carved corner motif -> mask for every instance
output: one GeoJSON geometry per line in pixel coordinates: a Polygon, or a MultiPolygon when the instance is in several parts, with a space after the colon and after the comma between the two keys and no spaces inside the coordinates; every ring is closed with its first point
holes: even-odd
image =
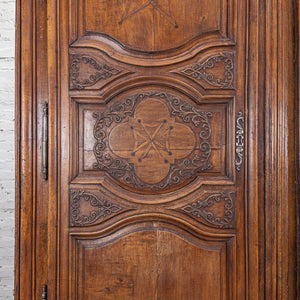
{"type": "Polygon", "coordinates": [[[94,85],[99,81],[104,81],[116,76],[123,71],[109,64],[103,60],[100,63],[93,58],[87,55],[75,54],[70,55],[70,89],[84,89],[90,87],[94,85]]]}
{"type": "Polygon", "coordinates": [[[233,228],[234,214],[235,209],[234,207],[233,200],[231,196],[232,192],[230,193],[225,193],[221,192],[219,193],[215,193],[208,196],[203,200],[199,200],[193,203],[187,205],[181,208],[183,212],[196,218],[201,219],[205,221],[209,224],[216,227],[221,228],[233,228]]]}
{"type": "Polygon", "coordinates": [[[200,60],[195,63],[175,71],[175,73],[188,78],[196,82],[201,84],[201,81],[207,85],[207,88],[234,89],[234,52],[221,52],[211,56],[205,60],[200,60]]]}
{"type": "Polygon", "coordinates": [[[243,162],[244,144],[244,125],[243,127],[244,121],[244,117],[242,111],[240,111],[237,116],[236,123],[236,157],[235,162],[236,170],[239,172],[241,170],[243,162]]]}
{"type": "Polygon", "coordinates": [[[121,102],[110,107],[104,112],[95,112],[93,116],[96,120],[94,128],[94,136],[96,140],[94,147],[94,154],[98,163],[94,163],[94,168],[106,171],[110,176],[128,186],[144,190],[158,191],[176,185],[188,180],[213,167],[210,161],[211,151],[210,139],[211,135],[211,128],[209,119],[213,117],[212,112],[198,110],[190,104],[168,93],[153,91],[134,95],[121,102]],[[156,105],[158,111],[163,114],[161,120],[156,115],[155,119],[147,110],[151,105],[156,105]],[[119,129],[127,136],[121,141],[113,142],[114,132],[119,129]],[[160,174],[154,180],[145,176],[145,169],[152,174],[160,174]],[[178,145],[183,143],[186,148],[178,150],[178,145]],[[121,143],[123,148],[119,148],[114,144],[121,143]],[[197,132],[196,137],[193,130],[195,127],[197,132]],[[133,141],[127,143],[128,139],[133,141]],[[123,151],[125,145],[127,150],[123,151]],[[180,135],[175,133],[180,131],[180,135]],[[175,128],[179,126],[180,130],[175,128]]]}
{"type": "Polygon", "coordinates": [[[95,224],[98,220],[102,220],[106,218],[123,210],[123,208],[112,203],[108,201],[100,199],[93,194],[89,192],[81,191],[71,191],[70,208],[70,222],[71,226],[85,226],[95,224]]]}

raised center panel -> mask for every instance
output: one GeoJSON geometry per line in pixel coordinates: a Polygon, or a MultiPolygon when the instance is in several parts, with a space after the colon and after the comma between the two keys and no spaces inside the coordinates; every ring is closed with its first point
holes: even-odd
{"type": "Polygon", "coordinates": [[[74,139],[74,155],[75,175],[78,181],[88,178],[99,182],[105,178],[126,190],[141,194],[159,194],[181,189],[185,186],[196,190],[202,184],[213,184],[227,180],[230,185],[232,181],[232,168],[230,163],[233,159],[232,140],[228,138],[233,135],[232,130],[228,125],[231,120],[230,114],[233,102],[233,97],[224,97],[220,99],[212,97],[197,104],[192,97],[178,92],[174,89],[167,88],[158,85],[150,87],[142,87],[130,90],[110,99],[108,104],[97,104],[77,102],[74,119],[78,119],[78,125],[74,126],[74,137],[78,136],[79,140],[74,139]]]}

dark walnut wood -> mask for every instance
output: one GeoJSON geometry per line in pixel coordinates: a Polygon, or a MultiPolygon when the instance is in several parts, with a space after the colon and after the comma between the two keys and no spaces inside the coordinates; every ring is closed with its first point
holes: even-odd
{"type": "Polygon", "coordinates": [[[292,10],[291,1],[225,0],[64,0],[35,1],[18,1],[17,92],[17,204],[16,299],[63,299],[171,299],[296,299],[295,285],[296,237],[294,143],[295,126],[293,122],[294,106],[292,10]],[[42,124],[44,103],[48,102],[48,151],[44,152],[41,143],[43,136],[42,124]],[[42,161],[48,154],[48,176],[43,176],[42,161]]]}
{"type": "MultiPolygon", "coordinates": [[[[237,247],[244,249],[243,229],[245,218],[243,209],[244,193],[244,164],[239,163],[240,173],[236,175],[236,110],[244,112],[244,81],[245,71],[245,61],[247,52],[236,50],[241,40],[236,40],[229,16],[234,16],[232,1],[129,1],[89,1],[72,2],[71,23],[62,27],[62,45],[60,52],[64,59],[60,71],[69,75],[69,85],[62,84],[62,107],[61,126],[67,130],[61,133],[62,140],[71,146],[63,149],[65,160],[61,165],[61,198],[69,197],[69,204],[63,201],[59,204],[61,213],[70,217],[61,219],[61,245],[60,260],[67,262],[60,269],[62,278],[71,278],[70,282],[61,285],[60,297],[85,299],[230,299],[245,289],[245,262],[237,256],[237,247]],[[233,280],[238,272],[243,280],[238,284],[233,280]],[[71,32],[69,39],[65,32],[71,32]],[[207,46],[201,51],[201,45],[207,46]]],[[[246,34],[245,27],[240,27],[240,39],[246,34]]],[[[235,15],[234,22],[242,22],[235,15]]]]}

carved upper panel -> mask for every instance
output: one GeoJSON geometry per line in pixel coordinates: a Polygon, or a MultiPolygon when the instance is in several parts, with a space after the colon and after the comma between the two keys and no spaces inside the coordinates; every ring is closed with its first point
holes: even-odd
{"type": "Polygon", "coordinates": [[[201,173],[214,167],[210,161],[211,151],[210,139],[212,131],[210,121],[213,117],[213,113],[195,108],[190,104],[171,94],[157,91],[150,91],[143,93],[139,93],[125,99],[109,107],[103,112],[95,112],[94,139],[95,137],[94,152],[97,161],[94,165],[95,169],[103,170],[122,183],[143,191],[147,190],[154,191],[167,189],[181,184],[194,178],[201,173]]]}
{"type": "Polygon", "coordinates": [[[221,36],[226,36],[228,15],[228,5],[227,1],[213,0],[138,0],[106,0],[102,1],[92,0],[79,0],[79,7],[85,8],[78,14],[79,32],[79,36],[86,34],[99,34],[105,37],[112,38],[128,48],[143,51],[160,51],[177,48],[199,37],[209,33],[221,36]]]}

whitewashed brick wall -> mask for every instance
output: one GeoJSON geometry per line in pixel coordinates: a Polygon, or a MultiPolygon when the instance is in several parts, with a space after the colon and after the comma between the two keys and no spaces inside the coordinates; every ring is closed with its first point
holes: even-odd
{"type": "Polygon", "coordinates": [[[14,181],[14,89],[14,60],[15,28],[15,0],[0,0],[0,300],[13,300],[14,274],[14,208],[15,204],[14,181]]]}

